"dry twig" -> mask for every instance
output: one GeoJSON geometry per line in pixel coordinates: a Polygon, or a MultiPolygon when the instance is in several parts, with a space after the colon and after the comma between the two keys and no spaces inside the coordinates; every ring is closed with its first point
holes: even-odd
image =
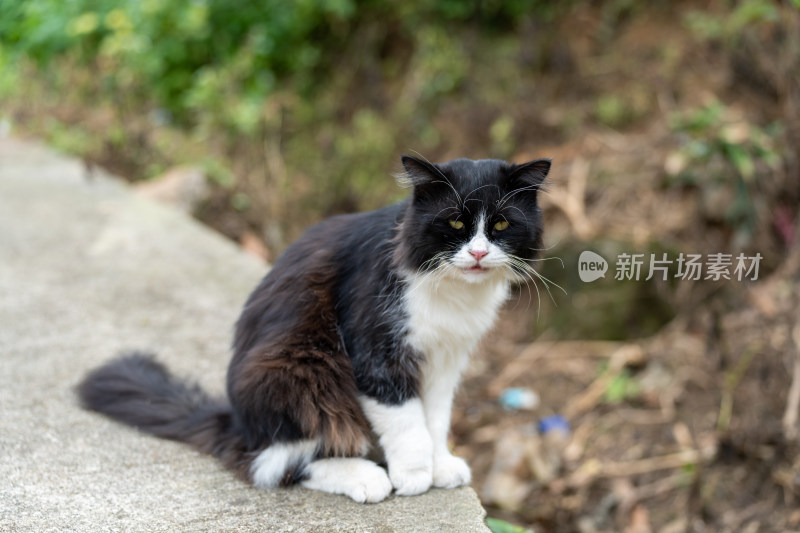
{"type": "Polygon", "coordinates": [[[611,355],[609,363],[609,368],[607,372],[600,376],[580,395],[572,399],[565,408],[563,414],[568,419],[573,419],[578,415],[591,409],[598,403],[605,393],[609,386],[622,370],[626,366],[635,363],[640,363],[645,357],[643,350],[639,345],[629,344],[621,347],[611,355]]]}
{"type": "Polygon", "coordinates": [[[595,233],[586,214],[586,206],[585,202],[586,186],[590,168],[589,162],[581,157],[576,157],[572,164],[566,187],[553,187],[548,190],[548,196],[554,205],[561,210],[569,221],[576,236],[582,240],[590,240],[595,233]]]}
{"type": "Polygon", "coordinates": [[[786,409],[782,420],[785,437],[789,440],[797,439],[798,433],[797,423],[798,419],[798,411],[800,411],[800,322],[798,322],[793,329],[794,353],[795,351],[794,366],[791,385],[788,393],[786,409]]]}

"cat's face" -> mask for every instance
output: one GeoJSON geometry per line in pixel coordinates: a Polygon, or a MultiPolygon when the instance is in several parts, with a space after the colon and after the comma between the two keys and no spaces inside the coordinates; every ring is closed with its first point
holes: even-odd
{"type": "Polygon", "coordinates": [[[402,160],[413,189],[411,203],[403,221],[401,259],[407,267],[424,272],[436,271],[446,276],[477,283],[492,279],[523,279],[541,247],[542,239],[541,211],[537,203],[537,193],[550,168],[550,160],[542,159],[517,166],[500,160],[478,160],[459,159],[437,165],[406,155],[402,160]]]}

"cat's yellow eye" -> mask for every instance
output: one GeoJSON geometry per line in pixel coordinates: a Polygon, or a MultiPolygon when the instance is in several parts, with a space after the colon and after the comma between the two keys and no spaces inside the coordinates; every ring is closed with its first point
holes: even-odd
{"type": "Polygon", "coordinates": [[[508,228],[509,224],[508,221],[497,221],[499,222],[495,223],[494,228],[497,231],[502,231],[508,228]]]}
{"type": "Polygon", "coordinates": [[[460,221],[452,219],[448,221],[451,227],[457,230],[459,230],[463,228],[464,227],[464,223],[460,221]]]}

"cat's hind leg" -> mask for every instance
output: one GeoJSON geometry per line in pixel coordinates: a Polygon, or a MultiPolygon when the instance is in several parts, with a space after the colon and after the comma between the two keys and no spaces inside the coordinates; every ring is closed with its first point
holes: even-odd
{"type": "Polygon", "coordinates": [[[287,443],[276,443],[263,450],[251,463],[250,472],[254,484],[261,488],[271,488],[290,485],[298,482],[306,488],[347,496],[359,503],[372,503],[382,501],[392,492],[392,485],[385,470],[373,462],[362,458],[331,458],[315,459],[319,448],[319,440],[300,440],[287,443]]]}
{"type": "Polygon", "coordinates": [[[307,465],[303,472],[305,478],[300,484],[304,487],[325,492],[345,495],[360,503],[373,503],[381,501],[387,497],[392,491],[392,484],[385,470],[372,461],[360,458],[326,458],[316,460],[307,465]]]}
{"type": "Polygon", "coordinates": [[[271,488],[290,485],[302,478],[305,468],[316,456],[319,445],[318,439],[309,439],[278,443],[273,443],[259,453],[250,465],[250,473],[253,484],[260,488],[271,488]]]}

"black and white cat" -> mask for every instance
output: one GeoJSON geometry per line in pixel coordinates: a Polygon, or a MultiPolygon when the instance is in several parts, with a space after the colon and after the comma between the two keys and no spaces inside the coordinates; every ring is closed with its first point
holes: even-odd
{"type": "Polygon", "coordinates": [[[542,219],[536,195],[551,166],[547,158],[516,165],[497,160],[458,159],[441,165],[404,155],[405,180],[414,188],[408,200],[376,211],[333,217],[313,227],[284,253],[249,298],[238,322],[227,382],[228,400],[212,399],[195,386],[178,381],[148,354],[129,354],[91,372],[78,388],[83,406],[160,437],[186,442],[215,457],[260,488],[298,483],[312,489],[346,495],[359,502],[379,502],[390,494],[415,495],[434,487],[456,487],[471,482],[468,464],[448,451],[447,440],[453,396],[470,353],[492,325],[512,283],[526,280],[542,241],[542,219]],[[387,468],[365,457],[374,449],[381,451],[387,468]]]}

